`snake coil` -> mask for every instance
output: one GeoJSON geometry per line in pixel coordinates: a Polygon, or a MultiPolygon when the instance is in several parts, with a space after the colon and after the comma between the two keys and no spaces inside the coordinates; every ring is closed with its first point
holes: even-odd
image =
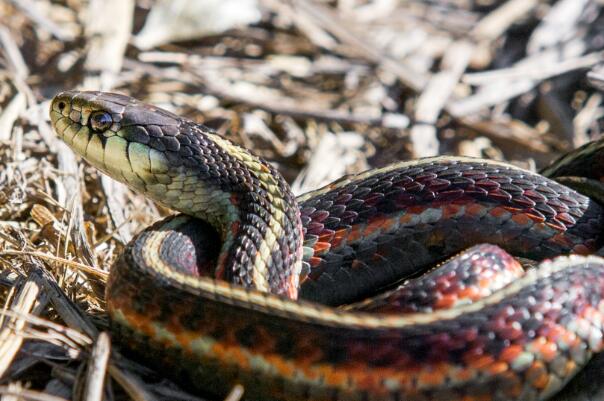
{"type": "Polygon", "coordinates": [[[581,182],[598,180],[601,143],[591,144],[563,158],[543,172],[551,178],[496,161],[446,156],[403,162],[347,177],[296,199],[280,174],[268,163],[203,126],[153,106],[117,94],[69,91],[54,97],[49,114],[55,131],[70,147],[98,169],[160,203],[181,212],[146,229],[129,244],[112,269],[107,287],[107,304],[116,341],[181,382],[205,392],[223,395],[236,383],[244,384],[248,400],[542,400],[557,392],[603,346],[604,260],[590,255],[603,245],[603,209],[597,202],[551,179],[562,176],[581,176],[581,182]],[[526,272],[497,246],[485,245],[464,249],[485,242],[502,247],[514,255],[544,262],[526,272]],[[427,274],[401,287],[394,285],[428,270],[427,274]],[[429,267],[457,253],[455,257],[436,270],[429,267]],[[391,291],[354,304],[385,288],[391,291]]]}

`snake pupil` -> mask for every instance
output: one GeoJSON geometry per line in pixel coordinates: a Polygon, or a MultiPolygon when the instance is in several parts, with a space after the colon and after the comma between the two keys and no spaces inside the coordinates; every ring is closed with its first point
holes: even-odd
{"type": "Polygon", "coordinates": [[[95,131],[103,131],[110,127],[112,123],[112,119],[110,114],[102,111],[92,113],[90,120],[90,124],[91,128],[95,131]]]}
{"type": "Polygon", "coordinates": [[[66,105],[65,102],[62,101],[58,103],[58,106],[59,110],[63,110],[64,109],[66,105]]]}

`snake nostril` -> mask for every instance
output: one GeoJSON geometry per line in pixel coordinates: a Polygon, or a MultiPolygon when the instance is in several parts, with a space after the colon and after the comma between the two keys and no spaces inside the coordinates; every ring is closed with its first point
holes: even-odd
{"type": "Polygon", "coordinates": [[[66,103],[62,101],[60,101],[57,105],[58,109],[62,111],[66,106],[66,103]]]}

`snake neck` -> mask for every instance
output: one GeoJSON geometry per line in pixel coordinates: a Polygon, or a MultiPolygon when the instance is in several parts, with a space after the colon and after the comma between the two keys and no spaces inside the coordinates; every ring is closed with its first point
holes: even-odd
{"type": "Polygon", "coordinates": [[[200,151],[194,158],[188,157],[171,173],[172,181],[167,187],[167,191],[160,186],[154,188],[146,187],[148,194],[166,206],[207,221],[216,228],[221,235],[223,244],[219,256],[214,277],[245,287],[287,296],[291,298],[297,298],[302,254],[302,230],[297,202],[288,185],[280,174],[265,161],[199,125],[186,121],[180,124],[178,137],[183,136],[182,142],[198,143],[200,151]]]}
{"type": "Polygon", "coordinates": [[[229,168],[218,168],[207,175],[199,183],[212,181],[212,201],[222,198],[220,207],[223,211],[222,217],[208,216],[207,210],[216,210],[211,207],[195,211],[193,215],[206,218],[223,233],[223,245],[217,265],[216,277],[245,287],[283,295],[293,299],[297,298],[300,272],[302,265],[302,227],[297,201],[281,174],[267,162],[217,135],[206,131],[199,125],[186,123],[181,129],[182,134],[191,133],[208,142],[206,148],[211,150],[213,160],[229,168]]]}

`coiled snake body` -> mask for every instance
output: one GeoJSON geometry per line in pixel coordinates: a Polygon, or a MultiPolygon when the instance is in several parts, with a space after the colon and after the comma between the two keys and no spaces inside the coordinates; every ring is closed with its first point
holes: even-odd
{"type": "MultiPolygon", "coordinates": [[[[181,382],[207,392],[223,395],[236,383],[244,384],[248,400],[542,400],[557,392],[602,346],[604,299],[604,260],[594,256],[561,256],[525,272],[498,247],[483,245],[468,250],[409,284],[368,301],[336,308],[362,299],[427,270],[436,263],[471,246],[486,242],[501,246],[514,255],[537,260],[568,254],[591,254],[602,246],[604,210],[596,201],[546,177],[499,162],[456,157],[438,157],[400,163],[348,177],[296,199],[279,173],[269,164],[204,127],[173,114],[122,95],[74,91],[58,94],[52,101],[50,115],[56,133],[92,165],[163,204],[184,213],[155,224],[133,239],[112,269],[107,288],[107,305],[114,331],[113,338],[181,382]]],[[[591,145],[560,160],[546,171],[549,177],[583,175],[582,180],[598,180],[598,146],[591,145]],[[590,169],[578,161],[582,158],[593,163],[590,169]]]]}

